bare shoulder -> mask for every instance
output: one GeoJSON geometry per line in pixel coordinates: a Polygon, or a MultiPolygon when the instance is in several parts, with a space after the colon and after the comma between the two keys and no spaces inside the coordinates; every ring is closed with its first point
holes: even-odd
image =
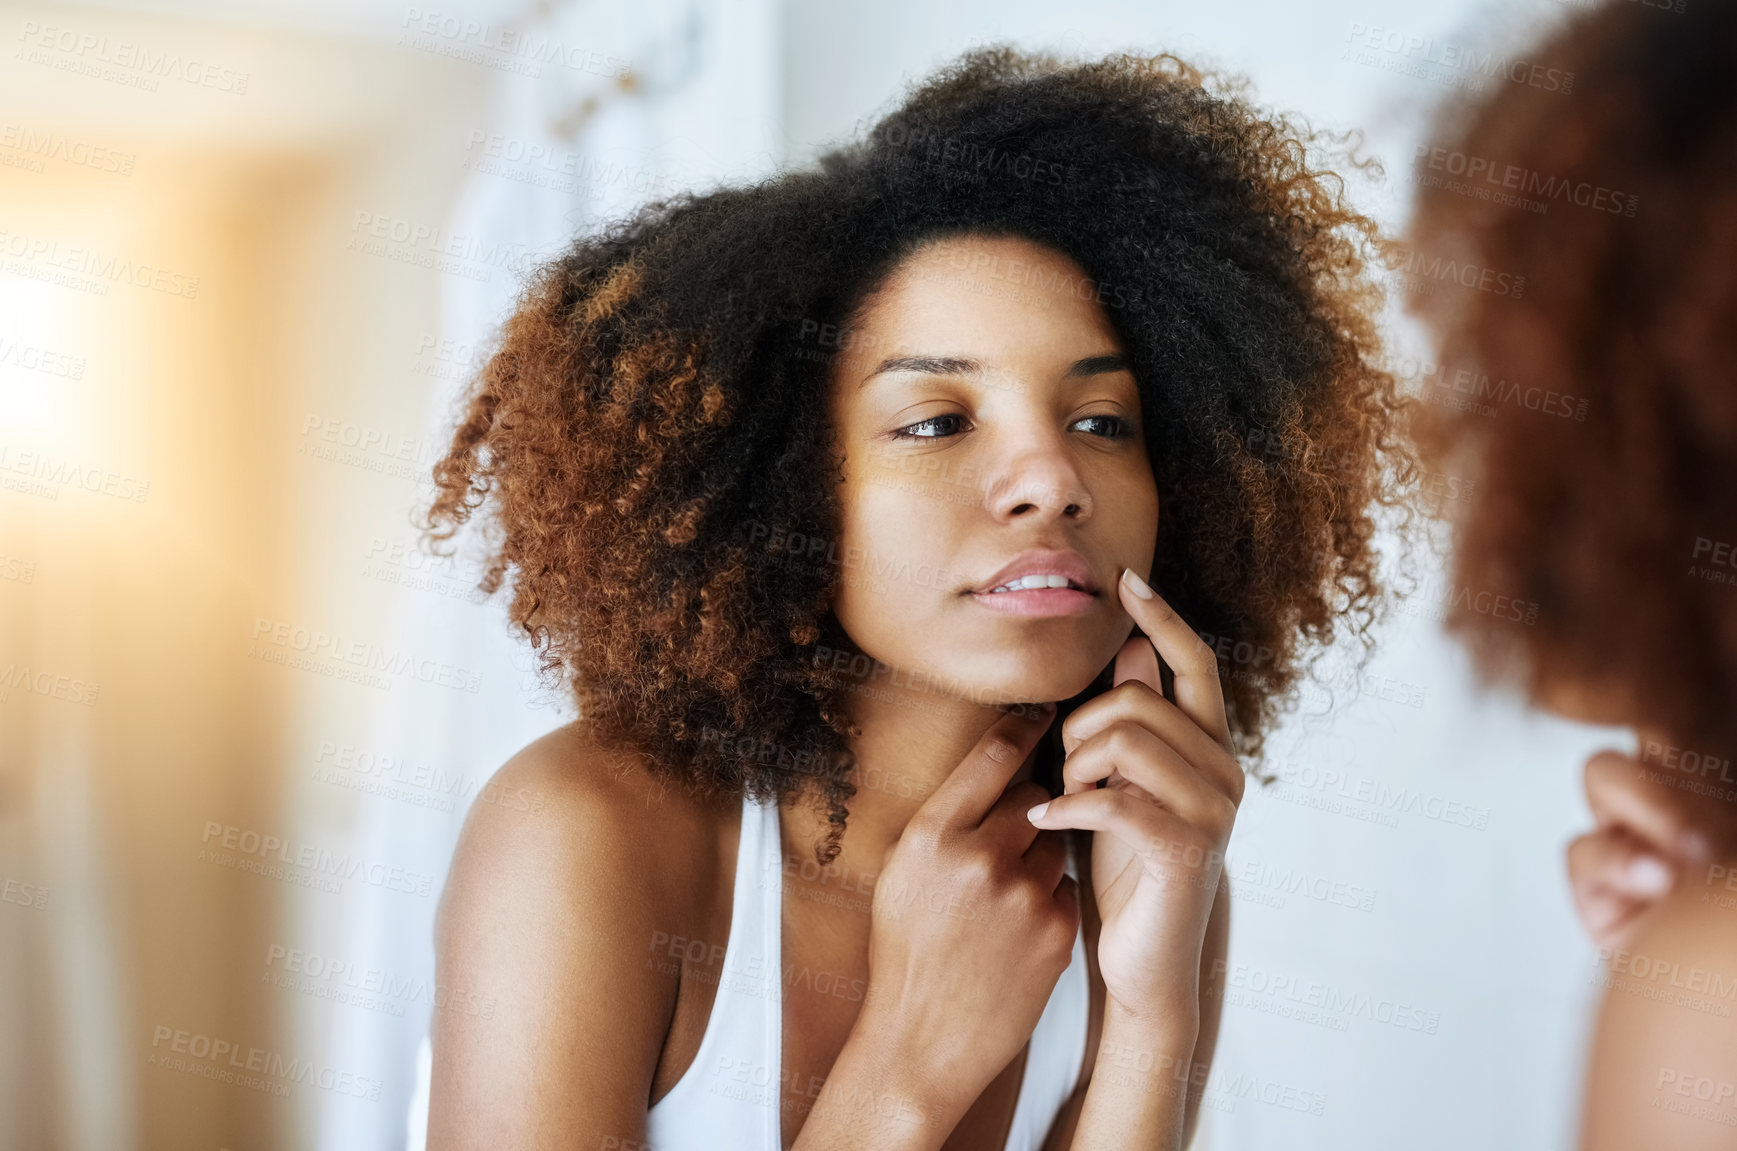
{"type": "Polygon", "coordinates": [[[650,900],[666,907],[696,893],[691,865],[710,857],[706,845],[720,827],[716,811],[703,806],[682,788],[658,778],[638,756],[601,747],[577,724],[566,725],[525,746],[494,774],[467,815],[440,904],[436,939],[446,936],[475,899],[499,899],[503,883],[522,895],[575,885],[600,901],[588,909],[594,914],[609,906],[644,907],[650,900]]]}
{"type": "Polygon", "coordinates": [[[1598,1022],[1585,1096],[1583,1146],[1591,1151],[1642,1146],[1663,1151],[1730,1147],[1737,1132],[1737,863],[1736,859],[1690,874],[1647,918],[1630,946],[1604,955],[1607,984],[1598,1022]]]}
{"type": "Polygon", "coordinates": [[[662,783],[638,758],[599,747],[578,725],[569,725],[528,745],[497,771],[466,817],[440,901],[435,928],[437,1003],[431,1030],[435,1058],[429,1121],[429,1147],[604,1145],[607,1138],[639,1140],[654,1072],[672,1014],[679,984],[648,957],[657,933],[678,929],[702,909],[706,885],[693,881],[715,849],[718,819],[679,786],[662,783]]]}

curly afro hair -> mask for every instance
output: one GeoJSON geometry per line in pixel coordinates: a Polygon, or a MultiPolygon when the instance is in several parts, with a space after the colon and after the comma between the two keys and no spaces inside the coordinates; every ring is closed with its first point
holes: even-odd
{"type": "Polygon", "coordinates": [[[1474,393],[1576,397],[1572,405],[1507,402],[1421,408],[1418,443],[1427,459],[1477,476],[1476,495],[1456,521],[1455,581],[1462,587],[1495,590],[1537,604],[1536,626],[1524,628],[1461,605],[1447,617],[1486,677],[1519,685],[1536,703],[1563,689],[1601,693],[1630,719],[1661,728],[1692,747],[1737,749],[1737,315],[1737,5],[1691,1],[1684,12],[1609,1],[1561,26],[1530,58],[1581,77],[1572,99],[1514,84],[1487,101],[1445,108],[1433,147],[1419,151],[1419,195],[1411,230],[1419,243],[1473,263],[1519,269],[1529,276],[1523,301],[1479,293],[1408,300],[1436,337],[1440,360],[1474,393]],[[1516,205],[1479,188],[1506,188],[1532,203],[1516,205]],[[1467,179],[1432,181],[1456,167],[1467,179]]]}
{"type": "Polygon", "coordinates": [[[841,331],[900,260],[931,239],[965,234],[1017,236],[1062,251],[1090,275],[1135,367],[1162,516],[1153,582],[1220,653],[1259,652],[1251,662],[1222,664],[1235,738],[1250,755],[1298,678],[1304,640],[1325,645],[1343,625],[1365,638],[1380,605],[1373,505],[1399,506],[1410,467],[1396,425],[1405,404],[1380,360],[1377,228],[1345,205],[1340,178],[1309,165],[1339,142],[1248,104],[1241,82],[1210,76],[1170,56],[1076,63],[994,47],[969,53],[922,85],[860,140],[759,185],[667,200],[574,246],[536,273],[469,396],[448,453],[437,463],[429,529],[440,541],[485,506],[492,522],[491,593],[511,570],[511,616],[575,692],[582,720],[605,746],[631,749],[699,794],[767,797],[816,792],[829,806],[832,834],[816,855],[833,858],[850,799],[846,675],[823,649],[850,648],[830,611],[839,565],[793,561],[790,540],[837,540],[839,459],[826,416],[829,359],[815,334],[841,331]]]}

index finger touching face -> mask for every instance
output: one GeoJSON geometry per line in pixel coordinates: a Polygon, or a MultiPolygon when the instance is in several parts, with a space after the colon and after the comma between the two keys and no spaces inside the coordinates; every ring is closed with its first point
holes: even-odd
{"type": "Polygon", "coordinates": [[[1008,712],[996,720],[923,805],[922,812],[938,820],[943,826],[977,827],[995,806],[1011,780],[1054,719],[1056,704],[1047,702],[1040,705],[1008,712]]]}
{"type": "MultiPolygon", "coordinates": [[[[1125,569],[1117,584],[1122,604],[1151,642],[1152,648],[1173,671],[1176,706],[1227,751],[1232,745],[1217,661],[1211,649],[1177,613],[1131,569],[1125,569]]],[[[1126,676],[1118,659],[1117,682],[1137,676],[1131,668],[1126,676]]],[[[1158,682],[1149,684],[1158,691],[1158,682]]]]}

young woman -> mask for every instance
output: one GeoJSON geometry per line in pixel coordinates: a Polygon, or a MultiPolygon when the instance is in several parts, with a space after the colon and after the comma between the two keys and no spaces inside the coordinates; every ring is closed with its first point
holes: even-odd
{"type": "Polygon", "coordinates": [[[1377,603],[1371,504],[1397,501],[1393,378],[1376,369],[1370,223],[1344,208],[1337,179],[1305,166],[1311,136],[1170,57],[1070,64],[993,49],[968,55],[921,87],[860,142],[769,182],[654,206],[541,270],[478,381],[437,479],[433,524],[448,533],[482,508],[496,549],[490,588],[511,574],[512,614],[575,692],[582,718],[510,760],[502,776],[557,798],[532,828],[473,809],[453,861],[437,926],[438,979],[498,999],[490,1017],[436,1013],[428,1145],[691,1149],[1176,1147],[1184,1141],[1210,1065],[1220,1002],[1201,975],[1224,950],[1229,912],[1220,864],[1252,755],[1309,646],[1366,623],[1377,603]],[[1263,656],[1227,678],[1199,631],[1263,656]]]}
{"type": "Polygon", "coordinates": [[[1464,410],[1430,409],[1423,445],[1440,470],[1477,480],[1478,499],[1457,526],[1456,582],[1539,604],[1533,628],[1466,611],[1452,620],[1490,676],[1517,680],[1537,703],[1572,717],[1636,728],[1639,756],[1606,750],[1586,763],[1585,784],[1598,827],[1569,846],[1568,863],[1578,908],[1600,948],[1605,989],[1587,1086],[1582,1140],[1588,1149],[1732,1147],[1737,1120],[1737,798],[1737,394],[1737,6],[1720,2],[1642,4],[1606,0],[1522,55],[1534,67],[1575,76],[1572,96],[1504,84],[1492,98],[1452,109],[1418,167],[1422,191],[1411,231],[1421,244],[1467,265],[1526,275],[1524,298],[1418,296],[1411,305],[1433,327],[1444,377],[1474,382],[1487,400],[1464,410]],[[1436,170],[1482,175],[1432,181],[1436,170]],[[1570,403],[1529,403],[1553,394],[1570,403]]]}

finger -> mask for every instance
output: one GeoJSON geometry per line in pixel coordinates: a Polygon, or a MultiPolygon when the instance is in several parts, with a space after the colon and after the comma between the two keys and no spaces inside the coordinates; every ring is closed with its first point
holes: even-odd
{"type": "Polygon", "coordinates": [[[1711,843],[1703,830],[1695,826],[1666,789],[1647,780],[1644,767],[1622,753],[1608,750],[1597,753],[1585,764],[1584,781],[1589,804],[1599,828],[1621,827],[1651,846],[1656,852],[1702,862],[1712,857],[1711,843]]]}
{"type": "Polygon", "coordinates": [[[1163,697],[1162,676],[1158,654],[1150,637],[1144,634],[1134,634],[1126,640],[1115,657],[1112,684],[1119,685],[1130,682],[1136,682],[1148,687],[1156,695],[1163,697]]]}
{"type": "Polygon", "coordinates": [[[1010,785],[978,825],[994,842],[1011,855],[1028,854],[1035,840],[1041,833],[1024,815],[1029,808],[1051,798],[1049,790],[1043,785],[1029,779],[1010,785]]]}
{"type": "Polygon", "coordinates": [[[917,812],[913,820],[934,820],[939,827],[966,829],[978,827],[1006,790],[1009,783],[1055,717],[1055,704],[1047,703],[1033,714],[1031,709],[1007,713],[996,720],[917,812]]]}
{"type": "Polygon", "coordinates": [[[1056,887],[1054,897],[1058,904],[1069,910],[1077,929],[1081,915],[1080,900],[1078,882],[1074,876],[1064,872],[1056,887]]]}
{"type": "MultiPolygon", "coordinates": [[[[1231,747],[1229,728],[1216,659],[1211,649],[1177,613],[1131,569],[1125,569],[1118,588],[1122,604],[1174,674],[1175,703],[1186,715],[1225,748],[1231,747]]],[[[1143,677],[1149,671],[1143,659],[1130,654],[1126,664],[1119,653],[1114,682],[1143,677]]],[[[1153,678],[1145,681],[1162,696],[1161,686],[1152,667],[1153,678]]]]}
{"type": "Polygon", "coordinates": [[[1648,902],[1631,899],[1609,889],[1600,889],[1595,891],[1575,893],[1574,897],[1577,913],[1587,932],[1600,947],[1619,947],[1625,935],[1652,904],[1648,902]]]}
{"type": "Polygon", "coordinates": [[[1567,856],[1571,883],[1577,891],[1609,891],[1632,900],[1655,901],[1669,892],[1680,877],[1680,869],[1664,857],[1651,850],[1645,842],[1618,829],[1581,835],[1569,845],[1567,856]]]}
{"type": "Polygon", "coordinates": [[[1201,843],[1199,831],[1170,812],[1131,790],[1104,788],[1052,799],[1033,820],[1045,829],[1070,827],[1113,835],[1147,863],[1149,869],[1180,866],[1191,871],[1222,866],[1223,854],[1201,843]]]}
{"type": "Polygon", "coordinates": [[[1236,816],[1237,804],[1207,780],[1165,741],[1145,726],[1124,722],[1105,729],[1075,747],[1062,765],[1068,794],[1091,790],[1096,780],[1108,778],[1114,772],[1144,790],[1153,800],[1170,810],[1185,821],[1216,833],[1227,833],[1236,816]]]}
{"type": "Polygon", "coordinates": [[[1132,722],[1150,729],[1238,804],[1246,786],[1246,775],[1234,756],[1183,713],[1177,705],[1164,698],[1141,681],[1128,681],[1079,706],[1062,725],[1063,750],[1071,755],[1077,746],[1116,724],[1132,722]]]}
{"type": "MultiPolygon", "coordinates": [[[[1038,830],[1034,841],[1024,857],[1028,873],[1047,891],[1054,892],[1067,875],[1066,868],[1068,849],[1065,832],[1058,830],[1038,830]]],[[[1028,826],[1032,826],[1028,820],[1023,820],[1023,812],[1020,817],[1028,826]]]]}

